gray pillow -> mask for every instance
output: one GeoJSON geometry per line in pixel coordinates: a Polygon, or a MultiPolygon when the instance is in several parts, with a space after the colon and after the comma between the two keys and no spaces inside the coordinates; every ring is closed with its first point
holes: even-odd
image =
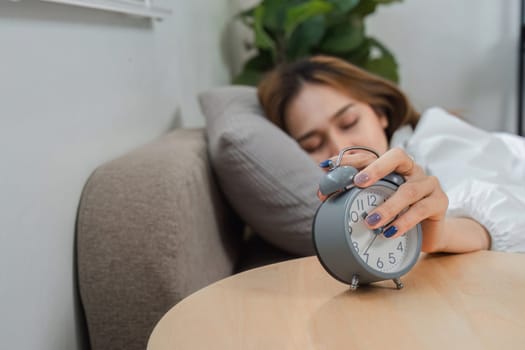
{"type": "Polygon", "coordinates": [[[256,94],[256,89],[251,87],[231,86],[212,89],[199,95],[199,100],[203,114],[206,118],[209,156],[223,191],[233,207],[244,221],[267,241],[291,253],[303,255],[309,255],[314,253],[311,230],[312,223],[315,212],[320,203],[316,196],[319,180],[323,172],[313,160],[298,145],[295,141],[263,116],[256,94]]]}

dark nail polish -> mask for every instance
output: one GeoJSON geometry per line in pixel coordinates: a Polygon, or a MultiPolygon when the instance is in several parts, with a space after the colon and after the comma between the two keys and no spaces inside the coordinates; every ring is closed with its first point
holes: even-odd
{"type": "Polygon", "coordinates": [[[376,224],[381,220],[381,216],[377,213],[373,213],[373,214],[367,216],[366,219],[366,223],[371,226],[372,226],[376,224]]]}
{"type": "Polygon", "coordinates": [[[384,231],[383,235],[387,238],[389,238],[393,236],[398,232],[398,228],[396,226],[392,226],[390,227],[384,231]]]}
{"type": "Polygon", "coordinates": [[[368,174],[364,173],[358,173],[354,178],[354,180],[353,180],[356,185],[361,185],[365,183],[369,180],[369,178],[368,174]]]}
{"type": "Polygon", "coordinates": [[[323,168],[325,168],[332,167],[333,165],[333,164],[332,160],[328,159],[326,160],[325,160],[319,163],[319,166],[323,168]]]}

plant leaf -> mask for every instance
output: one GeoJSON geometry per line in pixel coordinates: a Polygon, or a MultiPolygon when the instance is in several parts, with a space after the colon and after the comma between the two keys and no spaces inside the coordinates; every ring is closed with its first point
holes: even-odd
{"type": "Polygon", "coordinates": [[[257,71],[264,72],[271,69],[274,65],[274,64],[271,52],[267,50],[260,50],[256,55],[252,57],[244,64],[244,68],[247,69],[257,71]]]}
{"type": "Polygon", "coordinates": [[[375,12],[377,6],[380,5],[384,5],[389,4],[395,2],[400,2],[403,0],[361,0],[357,6],[352,9],[351,13],[359,15],[363,17],[364,17],[374,12],[375,12]]]}
{"type": "Polygon", "coordinates": [[[353,50],[343,54],[341,54],[341,57],[347,60],[356,65],[361,67],[368,61],[370,53],[371,44],[369,39],[365,38],[362,43],[358,47],[353,50]]]}
{"type": "Polygon", "coordinates": [[[292,7],[287,11],[286,15],[286,19],[284,25],[285,33],[285,37],[289,39],[296,27],[310,18],[327,13],[333,10],[333,5],[327,2],[320,0],[311,0],[307,2],[293,7],[292,7]]]}
{"type": "Polygon", "coordinates": [[[361,0],[357,6],[353,9],[352,9],[351,13],[359,16],[364,17],[374,12],[375,12],[376,8],[378,4],[376,1],[372,0],[361,0]]]}
{"type": "Polygon", "coordinates": [[[390,4],[396,2],[401,2],[404,0],[374,0],[376,3],[381,4],[390,4]]]}
{"type": "Polygon", "coordinates": [[[269,49],[275,55],[276,51],[276,47],[274,42],[265,30],[263,24],[263,18],[265,10],[264,4],[255,9],[254,15],[255,17],[254,27],[255,37],[255,44],[258,48],[265,49],[269,49]]]}
{"type": "Polygon", "coordinates": [[[264,73],[269,70],[273,68],[274,64],[272,54],[269,50],[260,50],[257,54],[246,61],[241,72],[237,76],[232,79],[232,83],[236,84],[245,85],[256,85],[259,81],[264,73]]]}
{"type": "Polygon", "coordinates": [[[352,9],[359,4],[359,0],[328,0],[328,2],[333,4],[335,8],[338,12],[345,13],[352,9]]]}
{"type": "Polygon", "coordinates": [[[304,2],[304,0],[289,0],[285,1],[281,0],[264,0],[257,6],[264,6],[266,9],[263,21],[264,26],[271,31],[275,33],[284,33],[284,24],[286,16],[287,11],[290,7],[294,6],[299,3],[304,2]]]}
{"type": "Polygon", "coordinates": [[[252,70],[248,69],[243,69],[232,81],[233,84],[239,85],[243,85],[256,86],[262,77],[262,73],[259,71],[252,70]]]}
{"type": "Polygon", "coordinates": [[[367,38],[371,45],[372,46],[376,47],[380,50],[382,54],[386,56],[390,56],[391,58],[395,58],[394,57],[390,50],[379,41],[376,39],[372,37],[368,37],[370,38],[367,38]]]}
{"type": "Polygon", "coordinates": [[[334,26],[328,30],[324,39],[320,46],[321,50],[331,53],[344,53],[356,49],[364,41],[364,24],[361,18],[353,16],[350,21],[344,22],[334,26]]]}
{"type": "Polygon", "coordinates": [[[387,56],[382,56],[384,57],[368,60],[370,61],[366,62],[363,68],[372,73],[380,76],[393,82],[397,83],[399,82],[399,78],[397,70],[397,64],[392,58],[387,56]]]}
{"type": "Polygon", "coordinates": [[[372,57],[364,64],[363,68],[371,72],[397,83],[399,82],[398,65],[395,58],[389,50],[382,44],[374,38],[368,38],[372,46],[378,49],[380,53],[380,57],[372,57]]]}
{"type": "Polygon", "coordinates": [[[373,73],[395,82],[399,81],[398,70],[398,65],[392,53],[381,43],[375,39],[365,36],[364,20],[366,16],[374,12],[377,6],[402,1],[402,0],[260,0],[259,4],[238,14],[245,24],[253,30],[255,41],[252,47],[256,47],[259,52],[245,63],[241,72],[233,79],[233,83],[253,85],[257,84],[264,73],[283,61],[295,60],[306,55],[317,54],[328,54],[339,57],[373,73]]]}
{"type": "Polygon", "coordinates": [[[325,32],[325,20],[324,16],[318,15],[307,20],[299,25],[293,33],[288,43],[287,55],[290,60],[294,60],[311,54],[314,47],[318,45],[322,38],[325,32]]]}

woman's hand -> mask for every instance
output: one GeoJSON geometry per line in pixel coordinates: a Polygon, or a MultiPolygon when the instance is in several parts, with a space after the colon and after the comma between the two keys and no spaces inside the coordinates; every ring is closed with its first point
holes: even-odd
{"type": "MultiPolygon", "coordinates": [[[[436,177],[426,175],[424,171],[406,152],[399,148],[393,148],[378,158],[367,152],[358,152],[346,155],[342,158],[341,165],[350,165],[361,171],[354,178],[354,183],[358,186],[364,188],[373,184],[390,173],[395,172],[403,176],[406,181],[390,198],[367,215],[365,222],[372,230],[387,225],[383,233],[385,237],[392,238],[398,237],[412,228],[417,224],[421,222],[423,234],[422,250],[426,252],[444,251],[447,246],[447,238],[445,234],[445,216],[448,206],[448,198],[442,189],[436,177]]],[[[335,162],[336,156],[331,161],[335,162]]]]}

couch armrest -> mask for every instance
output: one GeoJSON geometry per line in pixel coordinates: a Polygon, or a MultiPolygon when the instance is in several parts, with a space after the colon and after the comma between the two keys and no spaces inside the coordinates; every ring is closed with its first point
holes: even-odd
{"type": "Polygon", "coordinates": [[[187,295],[208,284],[231,274],[237,259],[241,240],[241,224],[226,204],[215,183],[207,157],[206,144],[203,130],[179,129],[153,142],[96,169],[85,186],[80,203],[77,222],[77,262],[80,294],[86,315],[92,349],[145,349],[149,335],[156,323],[167,310],[187,295]]]}

